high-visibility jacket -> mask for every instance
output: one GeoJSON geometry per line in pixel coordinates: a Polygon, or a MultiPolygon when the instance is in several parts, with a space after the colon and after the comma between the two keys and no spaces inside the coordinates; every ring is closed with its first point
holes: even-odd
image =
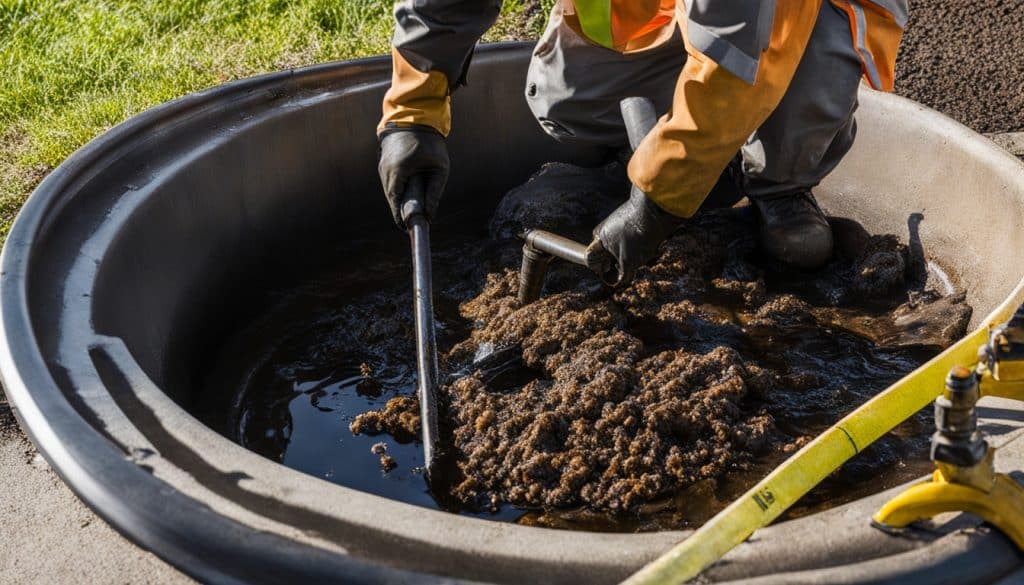
{"type": "MultiPolygon", "coordinates": [[[[678,82],[672,109],[635,153],[629,168],[631,179],[665,210],[686,218],[695,212],[726,165],[754,130],[762,124],[784,95],[810,37],[822,0],[558,0],[567,25],[595,44],[624,53],[640,51],[670,40],[676,26],[681,28],[689,57],[678,82]]],[[[387,94],[380,128],[416,124],[432,126],[446,136],[450,129],[450,92],[463,83],[474,45],[499,16],[501,0],[401,0],[396,6],[396,27],[393,43],[394,73],[392,86],[387,94]]],[[[892,90],[896,53],[907,17],[907,0],[827,0],[849,16],[851,41],[861,60],[865,80],[875,89],[892,90]]]]}
{"type": "MultiPolygon", "coordinates": [[[[715,55],[719,63],[750,82],[760,54],[770,35],[776,0],[761,1],[739,0],[680,0],[679,4],[684,9],[690,42],[708,57],[715,55]]],[[[675,23],[677,0],[569,0],[566,14],[575,14],[576,18],[569,21],[571,26],[588,39],[602,46],[623,52],[643,50],[668,38],[675,23]]],[[[851,23],[851,40],[861,59],[866,81],[876,89],[892,91],[896,52],[907,17],[907,0],[831,0],[833,4],[848,15],[851,23]]]]}

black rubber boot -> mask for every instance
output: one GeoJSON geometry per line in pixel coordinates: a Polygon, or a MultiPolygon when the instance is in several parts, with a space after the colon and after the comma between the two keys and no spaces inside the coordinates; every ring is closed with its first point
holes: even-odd
{"type": "Polygon", "coordinates": [[[775,259],[797,268],[808,269],[820,268],[828,262],[833,253],[833,237],[831,227],[811,192],[807,190],[801,192],[751,198],[759,213],[760,219],[760,241],[764,250],[775,259]]]}

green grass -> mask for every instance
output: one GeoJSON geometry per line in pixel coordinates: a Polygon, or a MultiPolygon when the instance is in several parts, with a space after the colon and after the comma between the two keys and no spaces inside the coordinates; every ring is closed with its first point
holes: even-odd
{"type": "MultiPolygon", "coordinates": [[[[392,0],[0,0],[0,144],[0,240],[5,237],[17,210],[45,174],[80,146],[110,127],[151,106],[212,85],[265,72],[330,61],[387,53],[392,25],[392,0]]],[[[537,36],[552,0],[505,0],[502,18],[484,40],[510,40],[537,36]]]]}

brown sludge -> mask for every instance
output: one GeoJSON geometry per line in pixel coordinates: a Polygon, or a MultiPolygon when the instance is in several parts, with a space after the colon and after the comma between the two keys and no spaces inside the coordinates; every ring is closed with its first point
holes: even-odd
{"type": "Polygon", "coordinates": [[[598,332],[568,352],[568,360],[553,370],[543,368],[553,379],[533,381],[515,393],[490,392],[476,376],[462,378],[451,387],[456,446],[466,458],[459,464],[467,479],[454,490],[462,499],[488,501],[492,492],[504,500],[521,506],[551,508],[585,504],[594,509],[615,511],[633,508],[696,481],[716,477],[743,464],[747,454],[764,452],[772,419],[765,413],[745,413],[737,406],[761,381],[761,369],[747,367],[733,350],[722,347],[704,355],[679,350],[663,352],[644,358],[643,342],[625,332],[598,332]]]}
{"type": "Polygon", "coordinates": [[[373,436],[385,433],[392,435],[398,442],[408,442],[414,440],[419,436],[420,428],[420,418],[418,400],[412,397],[397,397],[389,400],[383,409],[370,411],[357,416],[349,426],[349,430],[356,435],[363,434],[373,436]]]}
{"type": "MultiPolygon", "coordinates": [[[[766,411],[744,405],[769,390],[770,374],[724,345],[706,351],[683,349],[659,351],[639,338],[636,329],[655,329],[657,338],[687,337],[697,326],[728,327],[728,320],[705,312],[691,299],[712,282],[730,247],[712,230],[683,230],[664,247],[660,258],[628,288],[609,298],[599,288],[590,293],[572,290],[550,295],[523,309],[515,302],[516,272],[490,276],[482,294],[462,306],[463,317],[484,325],[452,353],[466,352],[481,345],[520,344],[526,365],[543,373],[536,380],[513,392],[491,392],[477,375],[462,378],[448,389],[454,436],[464,480],[454,491],[459,498],[483,504],[496,499],[527,507],[550,508],[580,506],[611,512],[628,510],[663,497],[702,480],[715,479],[744,466],[772,445],[773,420],[766,411]]],[[[750,299],[752,305],[764,300],[763,283],[757,279],[738,287],[722,279],[721,286],[750,299]]]]}
{"type": "MultiPolygon", "coordinates": [[[[837,239],[857,242],[818,274],[792,273],[764,261],[757,253],[749,210],[719,210],[687,223],[663,246],[659,258],[639,272],[632,286],[611,293],[578,268],[553,263],[544,298],[524,308],[516,302],[517,273],[511,269],[489,274],[481,292],[460,305],[461,316],[472,325],[471,333],[441,357],[449,365],[470,363],[477,354],[508,345],[520,346],[527,379],[510,386],[476,371],[441,389],[445,423],[450,427],[454,459],[460,476],[451,489],[457,500],[477,509],[493,508],[503,502],[534,509],[578,508],[607,513],[641,510],[694,490],[707,492],[735,474],[782,458],[883,386],[920,362],[900,355],[861,355],[873,342],[901,348],[915,344],[904,332],[916,329],[928,351],[937,351],[963,334],[971,313],[961,297],[943,297],[915,280],[913,267],[920,264],[894,236],[837,233],[837,239]]],[[[408,433],[417,401],[408,398],[391,400],[383,411],[363,414],[353,424],[353,431],[408,433]]],[[[875,465],[890,465],[905,454],[896,443],[882,439],[871,456],[875,465]]],[[[515,232],[515,218],[503,218],[503,230],[515,232]]]]}

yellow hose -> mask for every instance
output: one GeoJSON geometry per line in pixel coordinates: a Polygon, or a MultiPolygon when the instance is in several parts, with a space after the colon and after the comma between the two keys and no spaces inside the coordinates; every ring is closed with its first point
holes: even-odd
{"type": "Polygon", "coordinates": [[[624,581],[628,585],[678,584],[690,580],[746,539],[756,530],[769,524],[804,495],[850,458],[934,400],[942,392],[946,375],[954,365],[975,366],[978,348],[988,341],[989,328],[1007,321],[1024,301],[1024,279],[1007,299],[987,317],[980,327],[936,357],[873,398],[812,441],[774,470],[769,475],[705,524],[687,539],[624,581]]]}

